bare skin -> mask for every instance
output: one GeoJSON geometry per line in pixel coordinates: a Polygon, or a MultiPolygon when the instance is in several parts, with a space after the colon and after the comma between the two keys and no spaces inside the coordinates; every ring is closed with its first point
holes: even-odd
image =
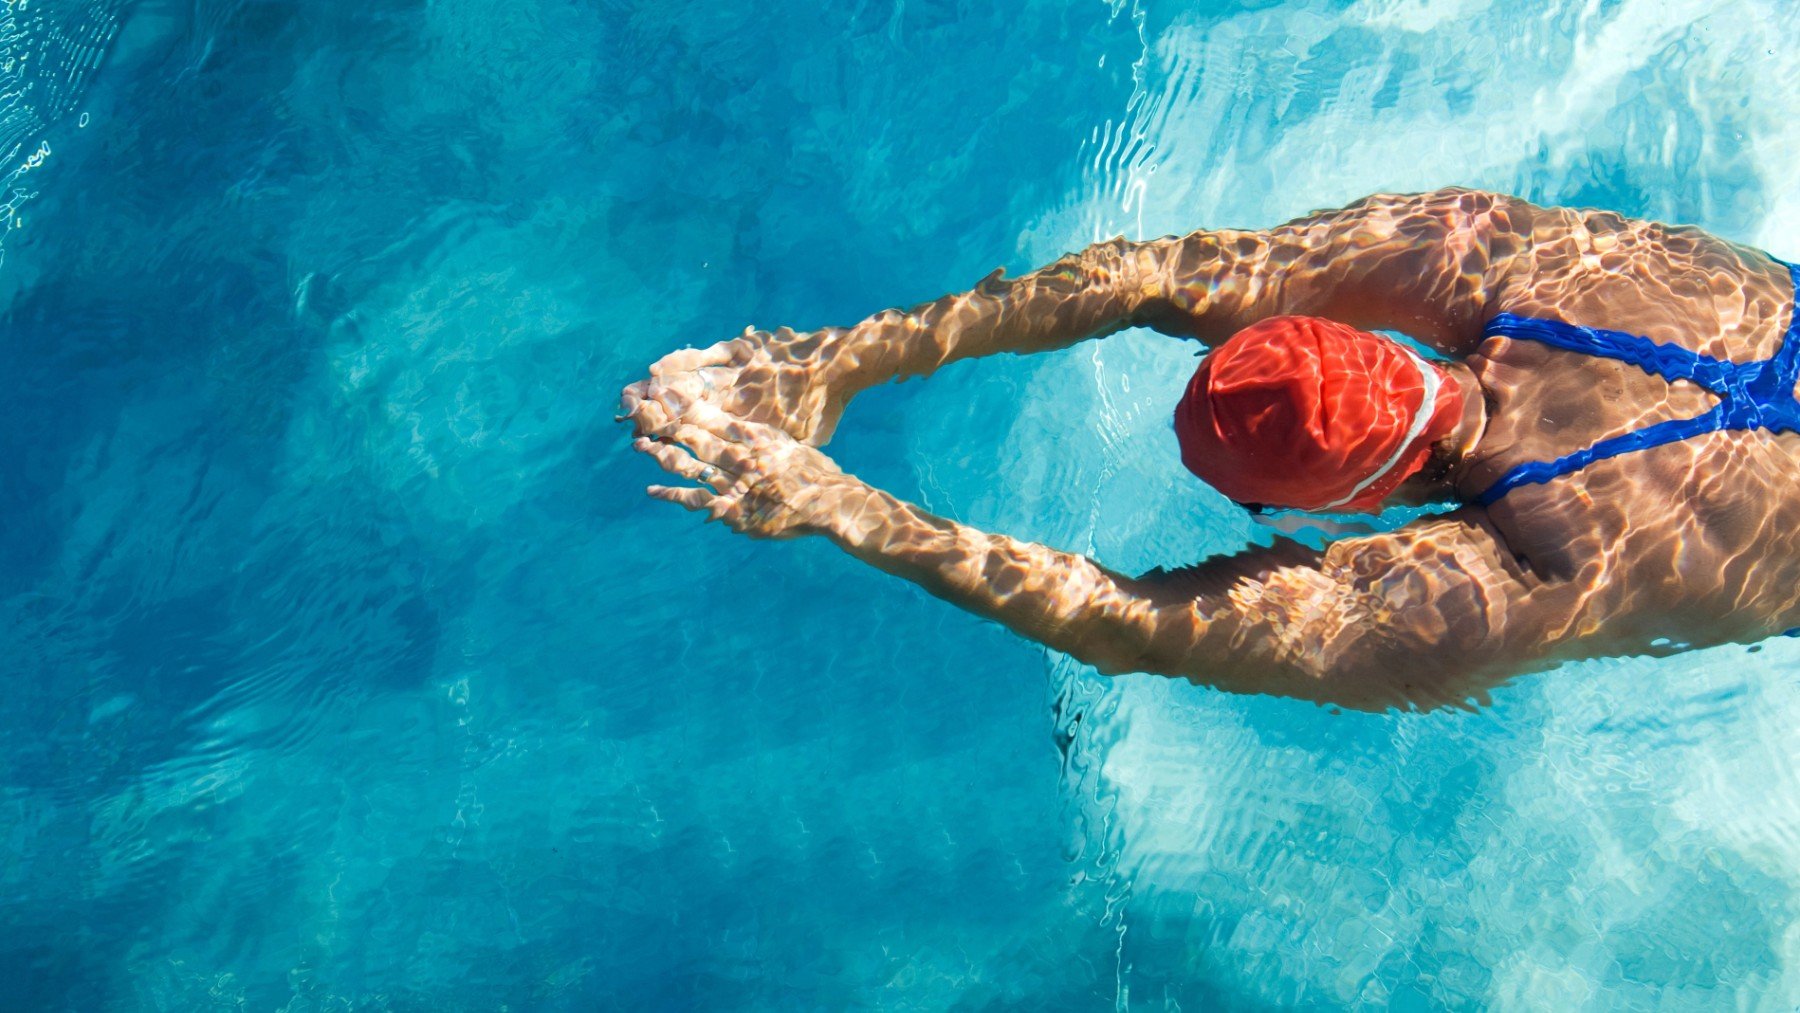
{"type": "Polygon", "coordinates": [[[1704,413],[1717,398],[1688,382],[1670,383],[1626,364],[1499,337],[1483,339],[1483,324],[1502,311],[1626,331],[1742,362],[1770,357],[1792,313],[1790,275],[1773,259],[1698,231],[1461,189],[1411,196],[1380,196],[1264,231],[1203,231],[1140,243],[1113,239],[1014,280],[992,275],[970,292],[879,314],[849,328],[761,333],[667,356],[623,393],[622,409],[640,433],[636,446],[695,487],[652,487],[651,494],[702,511],[751,537],[825,536],[857,558],[1109,673],[1156,672],[1239,693],[1269,693],[1366,710],[1467,705],[1507,678],[1577,659],[1753,642],[1800,625],[1800,436],[1728,431],[1597,463],[1575,474],[1381,534],[1340,539],[1319,552],[1290,542],[1130,578],[1078,556],[940,519],[844,473],[819,449],[860,390],[974,356],[1045,351],[1138,325],[1212,344],[1269,315],[1308,314],[1411,335],[1457,360],[1451,371],[1469,396],[1462,426],[1437,446],[1437,461],[1397,491],[1395,500],[1454,495],[1469,503],[1516,463],[1548,460],[1641,425],[1704,413]]]}

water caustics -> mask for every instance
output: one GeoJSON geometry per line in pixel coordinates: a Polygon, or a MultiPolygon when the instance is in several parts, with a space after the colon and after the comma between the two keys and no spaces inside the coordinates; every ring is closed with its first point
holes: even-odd
{"type": "MultiPolygon", "coordinates": [[[[1195,975],[1257,1003],[1395,1001],[1401,992],[1456,1003],[1694,1002],[1729,991],[1778,1004],[1793,988],[1792,956],[1778,943],[1797,884],[1790,876],[1795,812],[1761,792],[1733,787],[1732,767],[1753,753],[1759,775],[1794,783],[1794,753],[1766,737],[1796,701],[1787,675],[1800,655],[1779,641],[1743,665],[1740,649],[1688,658],[1585,663],[1514,685],[1480,716],[1368,719],[1189,694],[1155,680],[1108,683],[1076,742],[1080,788],[1114,893],[1133,897],[1115,915],[1123,941],[1118,958],[1134,1002],[1187,993],[1195,975]],[[1699,941],[1680,912],[1689,905],[1743,957],[1730,967],[1693,968],[1683,962],[1699,941]],[[1617,792],[1670,821],[1656,830],[1595,799],[1617,792]]],[[[1768,156],[1794,134],[1792,113],[1765,86],[1797,72],[1767,41],[1795,28],[1794,11],[1774,3],[1685,10],[1657,4],[1547,5],[1523,21],[1499,4],[1374,3],[1265,9],[1217,19],[1175,17],[1157,36],[1147,99],[1136,108],[1152,163],[1122,160],[1094,182],[1085,205],[1101,233],[1133,227],[1116,196],[1147,176],[1133,208],[1147,236],[1205,225],[1262,225],[1365,192],[1425,190],[1450,180],[1556,202],[1606,206],[1706,227],[1793,256],[1795,182],[1768,156]]],[[[1095,347],[1091,375],[1066,381],[1126,405],[1058,450],[1099,497],[1088,538],[1107,563],[1132,569],[1229,549],[1245,532],[1229,515],[1209,514],[1187,546],[1146,539],[1135,518],[1193,516],[1195,493],[1163,476],[1165,412],[1192,366],[1187,350],[1154,339],[1095,347]],[[1108,502],[1104,484],[1130,487],[1133,501],[1108,502]],[[1117,461],[1120,428],[1138,449],[1117,461]]]]}
{"type": "MultiPolygon", "coordinates": [[[[1576,665],[1509,685],[1476,711],[1356,715],[1133,675],[1108,681],[809,543],[749,544],[642,499],[653,474],[610,425],[610,394],[668,350],[760,327],[837,325],[1051,261],[1098,238],[1268,225],[1370,193],[1464,185],[1680,222],[1800,258],[1800,52],[1800,10],[1782,1],[1305,0],[1219,4],[1037,0],[994,8],[926,0],[790,8],[737,2],[53,5],[12,2],[0,14],[0,173],[31,165],[5,189],[27,224],[5,237],[0,375],[11,382],[0,473],[0,640],[9,655],[0,764],[0,977],[39,1008],[464,1008],[1124,1007],[1789,1008],[1800,999],[1797,641],[1576,665]]],[[[938,513],[1140,571],[1193,562],[1270,536],[1181,470],[1169,415],[1195,360],[1193,345],[1132,331],[1044,358],[983,360],[859,397],[830,446],[846,467],[938,513]]]]}

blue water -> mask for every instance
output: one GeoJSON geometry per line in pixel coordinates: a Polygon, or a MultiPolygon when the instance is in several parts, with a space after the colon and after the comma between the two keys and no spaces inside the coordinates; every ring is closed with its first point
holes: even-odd
{"type": "MultiPolygon", "coordinates": [[[[1504,688],[1480,713],[1353,715],[1135,676],[1109,681],[813,543],[751,543],[640,495],[657,474],[611,423],[615,391],[666,350],[762,325],[822,326],[967,286],[998,264],[1021,271],[1101,236],[1271,223],[1368,193],[1461,184],[1687,222],[1800,258],[1800,11],[1785,0],[1246,0],[1240,3],[884,0],[839,4],[417,0],[8,0],[0,6],[0,306],[0,696],[0,1005],[21,1009],[1160,1008],[1791,1008],[1800,1001],[1800,642],[1572,666],[1504,688]]],[[[848,469],[938,512],[1138,569],[1235,549],[1264,535],[1180,470],[1167,418],[1194,350],[1131,333],[1048,357],[967,363],[854,403],[833,449],[848,469]]]]}

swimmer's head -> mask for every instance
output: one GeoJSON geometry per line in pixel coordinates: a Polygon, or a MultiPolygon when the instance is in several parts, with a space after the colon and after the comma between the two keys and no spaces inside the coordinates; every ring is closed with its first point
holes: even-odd
{"type": "Polygon", "coordinates": [[[1177,408],[1175,422],[1185,467],[1238,503],[1323,512],[1378,512],[1385,499],[1431,460],[1434,445],[1456,432],[1463,415],[1463,389],[1448,372],[1393,341],[1322,318],[1288,316],[1266,319],[1239,332],[1210,353],[1197,370],[1177,408]]]}

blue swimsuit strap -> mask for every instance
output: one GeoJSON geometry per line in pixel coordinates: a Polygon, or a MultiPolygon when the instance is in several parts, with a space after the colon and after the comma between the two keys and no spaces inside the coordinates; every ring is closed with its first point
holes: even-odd
{"type": "Polygon", "coordinates": [[[1792,393],[1800,373],[1800,266],[1785,263],[1793,283],[1796,303],[1780,347],[1773,358],[1742,365],[1631,334],[1503,313],[1490,320],[1483,333],[1532,340],[1563,349],[1623,361],[1670,381],[1692,381],[1722,398],[1718,405],[1697,417],[1666,421],[1602,441],[1552,461],[1525,463],[1512,468],[1476,499],[1480,505],[1489,506],[1519,486],[1543,483],[1579,470],[1595,462],[1721,430],[1768,429],[1776,433],[1800,431],[1800,402],[1792,393]]]}

